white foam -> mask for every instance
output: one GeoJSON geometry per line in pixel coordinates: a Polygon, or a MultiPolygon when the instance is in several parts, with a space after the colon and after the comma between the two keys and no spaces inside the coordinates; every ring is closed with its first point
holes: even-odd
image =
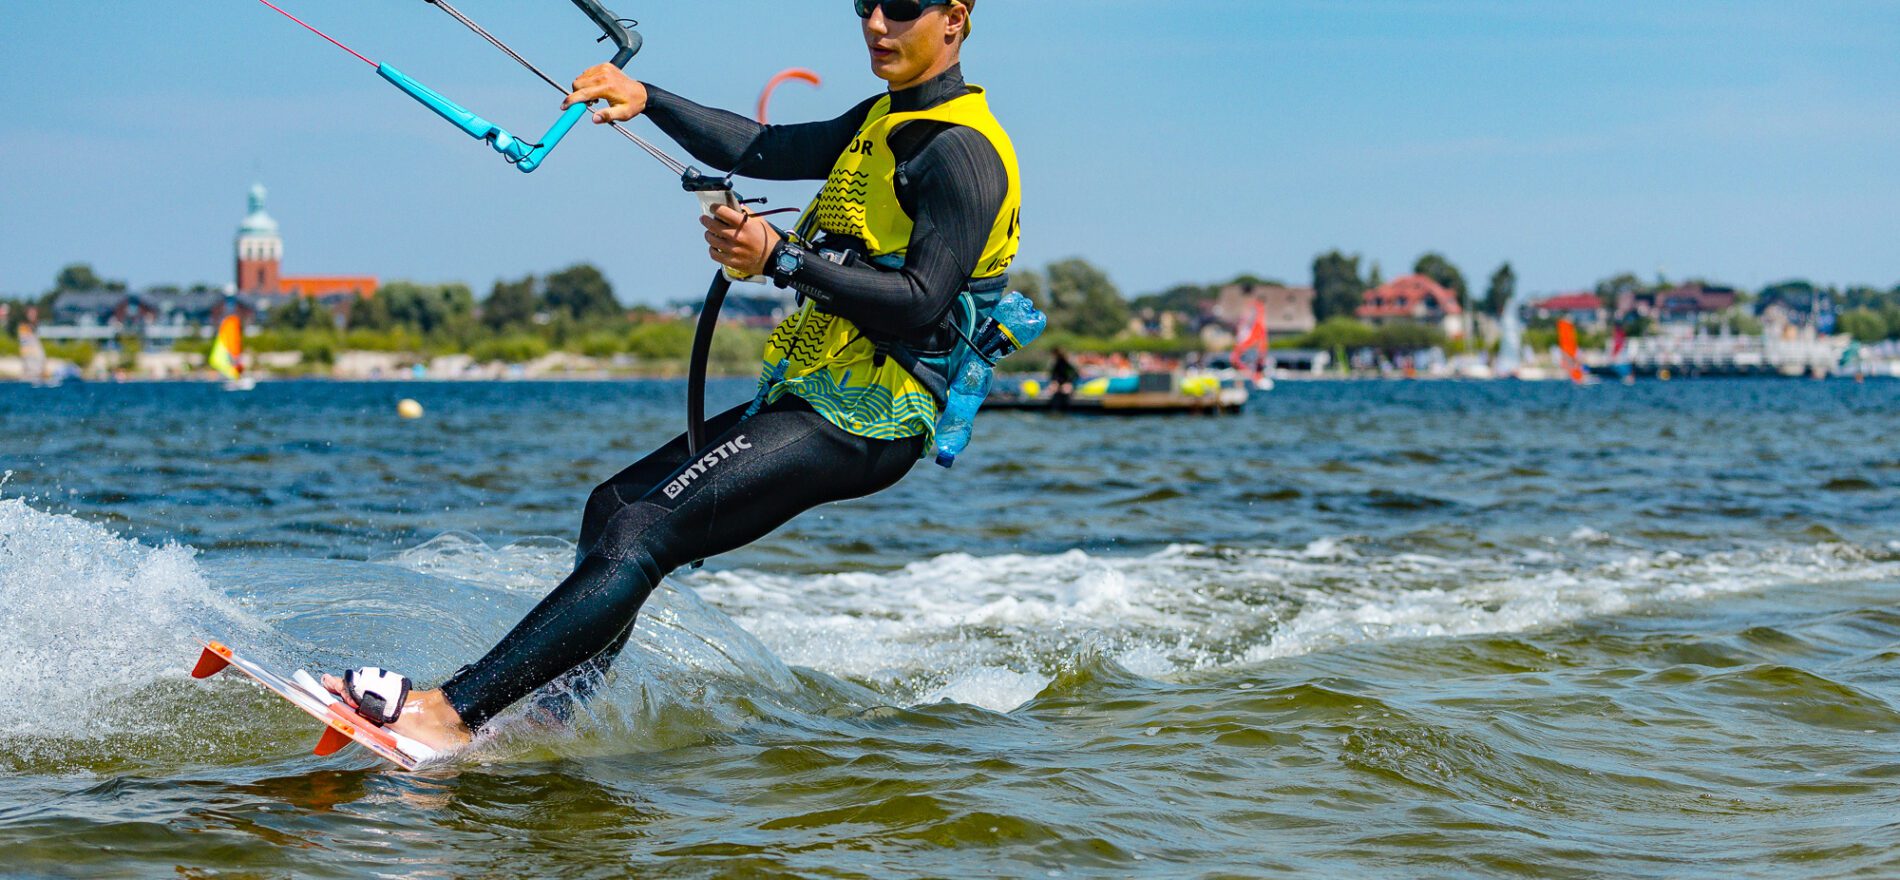
{"type": "MultiPolygon", "coordinates": [[[[928,703],[951,700],[1006,712],[1032,699],[1079,657],[1093,651],[1135,674],[1158,678],[1213,667],[1252,663],[1366,642],[1534,630],[1650,605],[1791,583],[1900,576],[1900,563],[1843,545],[1798,546],[1687,557],[1677,552],[1643,550],[1612,535],[1582,528],[1525,546],[1472,557],[1418,552],[1376,552],[1364,538],[1336,537],[1289,549],[1243,549],[1178,546],[1144,556],[1096,556],[1078,550],[1052,555],[946,555],[890,571],[803,576],[753,570],[686,572],[650,600],[618,676],[637,705],[699,705],[707,688],[746,684],[768,693],[796,689],[787,662],[865,684],[895,703],[928,703]]],[[[469,535],[450,534],[384,560],[417,571],[532,594],[552,588],[571,568],[572,544],[547,538],[492,549],[469,535]]]]}
{"type": "Polygon", "coordinates": [[[1042,674],[1021,672],[1013,669],[985,666],[959,672],[950,682],[924,695],[920,702],[929,703],[948,701],[1001,710],[1006,710],[1026,703],[1051,683],[1053,677],[1042,674]]]}
{"type": "Polygon", "coordinates": [[[115,536],[104,528],[72,517],[35,510],[20,499],[0,499],[0,652],[6,683],[0,687],[0,735],[30,735],[40,737],[88,737],[119,731],[129,718],[122,700],[128,695],[160,679],[183,679],[209,623],[242,620],[243,614],[207,582],[190,548],[175,545],[153,548],[115,536]]]}
{"type": "Polygon", "coordinates": [[[947,698],[1006,712],[1034,696],[1066,662],[1095,647],[1135,674],[1156,677],[1222,665],[1252,663],[1370,641],[1528,631],[1651,605],[1795,583],[1900,576],[1900,564],[1840,544],[1739,551],[1689,558],[1674,552],[1633,551],[1606,535],[1582,528],[1568,537],[1569,553],[1531,550],[1517,557],[1449,558],[1419,553],[1368,555],[1344,540],[1326,540],[1293,550],[1239,550],[1181,546],[1139,557],[1095,557],[1078,550],[1051,556],[943,556],[890,572],[797,577],[747,570],[697,574],[687,581],[788,662],[860,680],[893,695],[928,702],[947,698]]]}
{"type": "Polygon", "coordinates": [[[530,539],[494,548],[473,535],[463,532],[448,532],[413,548],[380,557],[374,561],[432,575],[519,591],[544,592],[565,577],[573,567],[575,544],[553,538],[530,539]]]}

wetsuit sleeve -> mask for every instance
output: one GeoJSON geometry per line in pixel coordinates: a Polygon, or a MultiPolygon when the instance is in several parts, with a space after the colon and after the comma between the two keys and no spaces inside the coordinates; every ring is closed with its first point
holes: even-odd
{"type": "Polygon", "coordinates": [[[821,180],[829,177],[830,170],[862,125],[878,98],[869,98],[840,117],[828,121],[787,125],[763,125],[737,114],[700,105],[648,83],[648,105],[644,114],[697,160],[719,171],[770,180],[821,180]]]}
{"type": "MultiPolygon", "coordinates": [[[[984,136],[968,127],[915,122],[899,135],[922,129],[923,138],[913,157],[900,163],[897,190],[901,206],[913,220],[914,228],[903,269],[890,270],[872,265],[841,265],[810,255],[791,276],[776,272],[776,255],[767,262],[775,281],[794,285],[826,310],[873,332],[907,336],[935,324],[950,307],[976,269],[1008,191],[1008,175],[1000,155],[984,136]]],[[[906,146],[893,142],[893,148],[902,161],[906,146]]]]}

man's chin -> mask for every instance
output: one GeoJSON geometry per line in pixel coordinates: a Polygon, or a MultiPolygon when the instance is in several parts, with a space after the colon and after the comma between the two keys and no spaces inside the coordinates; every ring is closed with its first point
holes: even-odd
{"type": "Polygon", "coordinates": [[[907,76],[902,58],[894,55],[886,59],[872,58],[871,63],[871,68],[874,75],[883,80],[894,83],[906,80],[907,76]]]}

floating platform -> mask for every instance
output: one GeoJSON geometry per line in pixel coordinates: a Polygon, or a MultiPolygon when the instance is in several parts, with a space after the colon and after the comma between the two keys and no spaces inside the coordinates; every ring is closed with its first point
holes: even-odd
{"type": "Polygon", "coordinates": [[[1038,411],[1061,411],[1078,414],[1128,416],[1151,415],[1223,415],[1239,413],[1252,397],[1248,382],[1241,378],[1208,374],[1191,375],[1158,373],[1109,381],[1098,379],[1080,384],[1064,409],[1058,410],[1052,396],[1036,382],[1008,383],[985,401],[984,408],[989,410],[1038,411]]]}

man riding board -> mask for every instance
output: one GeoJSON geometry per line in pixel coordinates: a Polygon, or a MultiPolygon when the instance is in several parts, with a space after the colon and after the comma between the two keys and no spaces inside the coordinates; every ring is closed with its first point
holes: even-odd
{"type": "Polygon", "coordinates": [[[561,679],[586,690],[626,644],[644,601],[669,571],[753,543],[817,505],[875,494],[899,481],[929,449],[944,398],[945,378],[931,359],[956,347],[955,310],[968,292],[1001,290],[1019,243],[1020,182],[1014,150],[979,88],[964,83],[959,54],[972,29],[973,0],[854,0],[873,71],[889,89],[828,122],[766,127],[733,113],[703,107],[603,64],[581,74],[565,104],[605,101],[594,122],[625,122],[643,114],[704,164],[729,173],[770,180],[825,180],[824,187],[789,236],[737,208],[721,208],[701,220],[711,259],[737,276],[761,276],[798,292],[802,308],[779,325],[768,341],[757,400],[707,420],[707,447],[695,456],[682,435],[593,490],[580,527],[576,569],[487,654],[432,691],[411,691],[407,679],[370,667],[323,683],[373,720],[436,749],[457,748],[510,705],[561,679]]]}

